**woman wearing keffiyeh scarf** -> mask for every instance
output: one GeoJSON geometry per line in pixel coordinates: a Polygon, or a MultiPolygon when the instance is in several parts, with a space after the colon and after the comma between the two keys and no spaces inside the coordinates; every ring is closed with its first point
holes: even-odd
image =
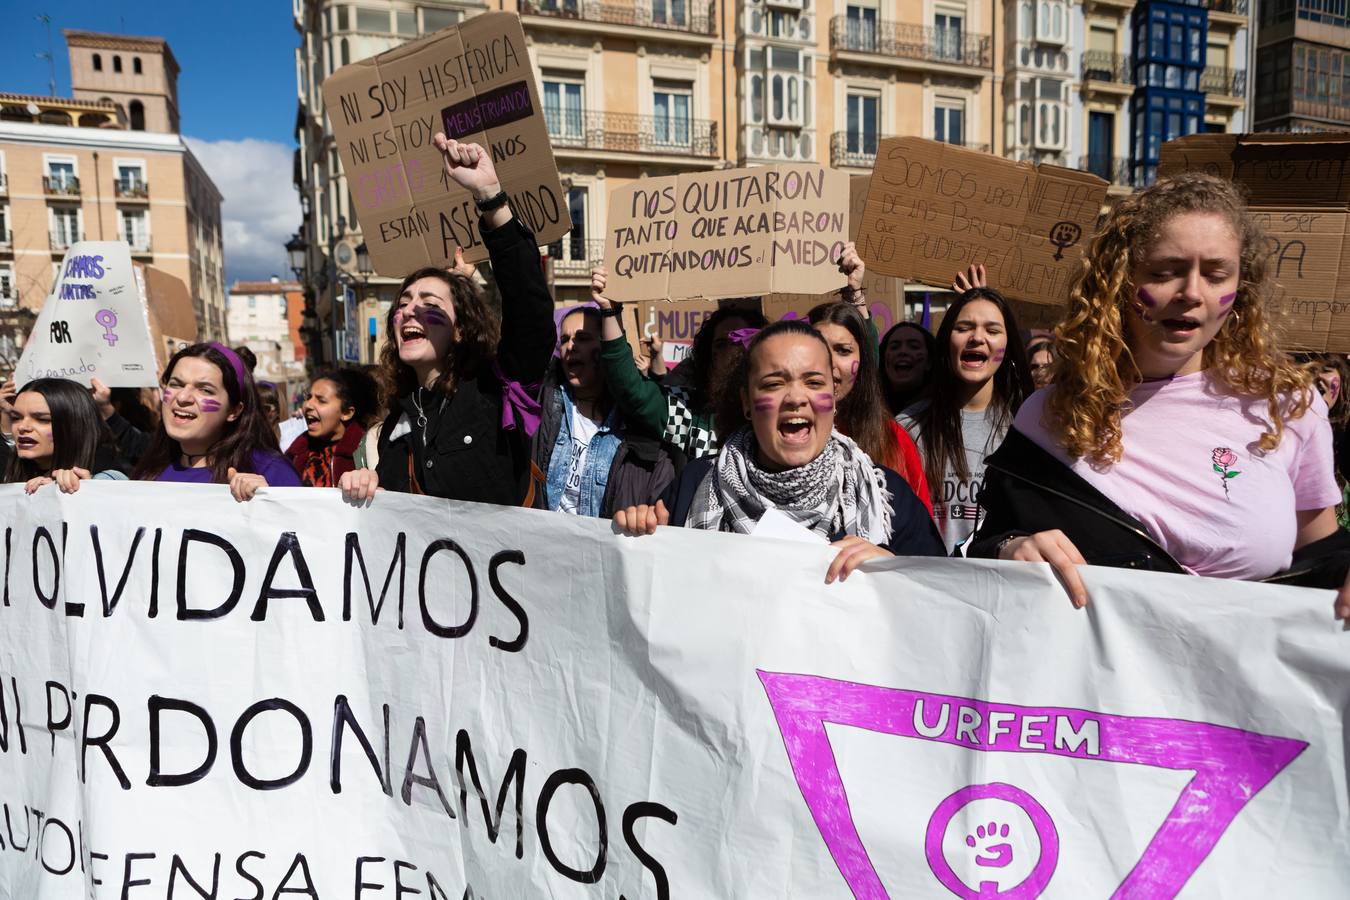
{"type": "Polygon", "coordinates": [[[737,335],[749,348],[723,400],[724,433],[730,435],[718,457],[692,462],[672,489],[654,506],[639,506],[616,512],[615,525],[628,534],[651,534],[661,524],[749,534],[770,507],[832,541],[837,553],[826,575],[827,583],[844,578],[867,559],[896,555],[943,555],[943,547],[926,509],[899,475],[877,466],[848,438],[834,430],[835,385],[829,348],[813,328],[801,321],[782,321],[756,333],[737,335]]]}

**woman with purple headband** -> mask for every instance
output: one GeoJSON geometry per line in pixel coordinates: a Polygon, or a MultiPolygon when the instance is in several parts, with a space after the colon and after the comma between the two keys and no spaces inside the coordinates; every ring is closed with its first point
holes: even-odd
{"type": "Polygon", "coordinates": [[[250,500],[258,488],[268,486],[301,486],[299,476],[278,449],[276,437],[264,416],[251,375],[236,352],[216,342],[194,344],[179,351],[171,358],[162,377],[161,421],[133,477],[139,480],[228,484],[236,501],[250,500]]]}

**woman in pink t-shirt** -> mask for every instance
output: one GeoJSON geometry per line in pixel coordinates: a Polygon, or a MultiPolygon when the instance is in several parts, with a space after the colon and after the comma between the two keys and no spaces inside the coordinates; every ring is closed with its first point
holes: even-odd
{"type": "Polygon", "coordinates": [[[1305,371],[1279,350],[1266,311],[1271,289],[1268,244],[1231,183],[1211,176],[1188,174],[1164,180],[1118,203],[1092,243],[1084,271],[1056,333],[1055,385],[1037,392],[1023,405],[1004,445],[989,458],[982,504],[988,513],[968,555],[1051,563],[1077,606],[1088,602],[1076,565],[1084,563],[1339,588],[1335,614],[1350,619],[1350,585],[1345,584],[1350,536],[1336,525],[1337,490],[1327,410],[1305,371]]]}

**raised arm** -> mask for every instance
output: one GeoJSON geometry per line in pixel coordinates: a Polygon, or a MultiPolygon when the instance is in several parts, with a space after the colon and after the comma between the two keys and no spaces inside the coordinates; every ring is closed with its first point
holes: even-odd
{"type": "MultiPolygon", "coordinates": [[[[542,382],[556,341],[552,315],[552,301],[541,265],[538,245],[534,235],[512,213],[507,202],[481,214],[480,230],[489,253],[494,275],[502,298],[502,325],[497,361],[506,377],[525,385],[542,382]]],[[[477,203],[488,203],[501,194],[502,190],[489,153],[480,145],[455,141],[437,133],[435,143],[441,151],[448,176],[471,193],[477,203]]]]}
{"type": "MultiPolygon", "coordinates": [[[[628,426],[658,439],[664,436],[668,412],[667,399],[659,385],[643,377],[638,368],[617,316],[602,315],[601,358],[605,371],[609,393],[628,426]]],[[[608,281],[605,269],[598,267],[592,270],[592,300],[604,311],[618,306],[603,295],[608,281]]]]}

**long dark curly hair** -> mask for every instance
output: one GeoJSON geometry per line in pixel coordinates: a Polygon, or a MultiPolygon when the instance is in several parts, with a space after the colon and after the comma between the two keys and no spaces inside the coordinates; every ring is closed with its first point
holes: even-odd
{"type": "MultiPolygon", "coordinates": [[[[460,382],[474,378],[482,365],[490,361],[495,354],[500,338],[500,323],[489,307],[482,289],[469,277],[429,265],[412,272],[403,279],[398,291],[399,298],[414,283],[424,278],[435,278],[448,285],[454,310],[455,339],[442,362],[442,372],[435,389],[450,392],[460,382]]],[[[395,318],[400,307],[397,300],[390,308],[385,321],[386,341],[380,356],[381,375],[393,397],[407,397],[420,387],[413,369],[399,360],[395,318]]]]}

